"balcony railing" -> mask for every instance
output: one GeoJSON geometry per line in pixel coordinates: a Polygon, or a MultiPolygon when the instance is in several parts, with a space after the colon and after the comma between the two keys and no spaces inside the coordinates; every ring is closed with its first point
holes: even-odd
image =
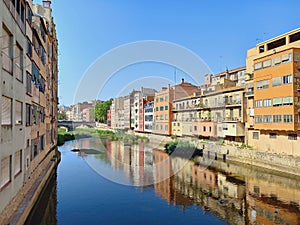
{"type": "Polygon", "coordinates": [[[254,95],[254,91],[249,91],[245,93],[246,98],[247,97],[250,97],[254,95]]]}

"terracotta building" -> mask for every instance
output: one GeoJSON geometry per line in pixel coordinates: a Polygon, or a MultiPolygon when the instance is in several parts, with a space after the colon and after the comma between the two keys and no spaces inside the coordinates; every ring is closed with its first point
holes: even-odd
{"type": "Polygon", "coordinates": [[[172,110],[173,106],[173,102],[174,100],[190,96],[191,95],[200,89],[196,86],[186,82],[185,82],[183,78],[181,83],[174,86],[163,87],[160,92],[155,93],[154,105],[154,124],[152,132],[156,134],[167,135],[172,135],[172,126],[173,114],[172,110]]]}

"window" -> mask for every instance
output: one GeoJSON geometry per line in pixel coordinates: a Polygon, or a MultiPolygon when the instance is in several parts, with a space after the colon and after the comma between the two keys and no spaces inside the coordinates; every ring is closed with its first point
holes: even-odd
{"type": "Polygon", "coordinates": [[[165,114],[165,120],[168,120],[168,114],[165,114]]]}
{"type": "Polygon", "coordinates": [[[283,76],[283,84],[291,84],[292,82],[292,75],[285,75],[287,76],[283,76]]]}
{"type": "Polygon", "coordinates": [[[264,45],[260,46],[259,47],[259,53],[261,53],[265,51],[265,49],[264,45]]]}
{"type": "Polygon", "coordinates": [[[272,105],[272,100],[270,99],[265,99],[264,102],[264,107],[271,107],[272,105]]]}
{"type": "Polygon", "coordinates": [[[286,123],[292,123],[293,121],[293,115],[283,115],[283,122],[286,123]]]}
{"type": "Polygon", "coordinates": [[[30,126],[31,124],[31,106],[28,104],[26,104],[26,126],[30,126]]]}
{"type": "Polygon", "coordinates": [[[163,120],[163,115],[160,115],[160,120],[163,120]]]}
{"type": "Polygon", "coordinates": [[[197,131],[197,126],[194,126],[194,131],[197,131]]]}
{"type": "Polygon", "coordinates": [[[27,19],[30,25],[32,24],[32,16],[33,14],[28,4],[27,9],[27,19]]]}
{"type": "Polygon", "coordinates": [[[256,100],[255,103],[255,108],[261,108],[262,106],[263,101],[261,100],[256,100]]]}
{"type": "Polygon", "coordinates": [[[43,134],[40,138],[40,149],[41,151],[44,150],[44,136],[43,134]]]}
{"type": "Polygon", "coordinates": [[[168,131],[168,125],[165,125],[165,131],[168,131]]]}
{"type": "Polygon", "coordinates": [[[208,106],[208,99],[205,99],[205,106],[208,106]]]}
{"type": "Polygon", "coordinates": [[[168,101],[168,96],[165,96],[165,101],[168,101]]]}
{"type": "Polygon", "coordinates": [[[297,41],[299,41],[300,39],[300,32],[296,32],[298,33],[295,33],[289,36],[290,42],[291,43],[297,41]]]}
{"type": "Polygon", "coordinates": [[[17,44],[16,43],[15,50],[15,73],[16,79],[20,81],[21,82],[23,82],[23,51],[21,47],[17,44]]]}
{"type": "Polygon", "coordinates": [[[263,116],[264,120],[263,122],[266,123],[272,123],[272,116],[270,115],[265,115],[263,116]]]}
{"type": "Polygon", "coordinates": [[[22,150],[20,150],[16,152],[14,156],[14,174],[15,176],[21,172],[22,168],[22,150]]]}
{"type": "Polygon", "coordinates": [[[168,110],[168,106],[166,104],[165,109],[166,110],[168,110]]]}
{"type": "Polygon", "coordinates": [[[203,132],[206,132],[206,126],[203,126],[203,132]]]}
{"type": "Polygon", "coordinates": [[[23,112],[22,107],[23,106],[22,102],[16,101],[15,104],[15,124],[17,125],[21,125],[23,120],[22,121],[22,116],[23,112]]]}
{"type": "Polygon", "coordinates": [[[28,37],[27,39],[27,54],[31,59],[32,57],[32,44],[30,40],[29,39],[28,37]]]}
{"type": "Polygon", "coordinates": [[[37,144],[34,144],[33,147],[33,158],[32,156],[33,160],[38,154],[38,148],[37,144]]]}
{"type": "Polygon", "coordinates": [[[298,62],[299,60],[299,53],[298,52],[294,52],[294,62],[298,62]]]}
{"type": "Polygon", "coordinates": [[[158,111],[158,107],[156,107],[156,111],[158,111]]]}
{"type": "Polygon", "coordinates": [[[2,47],[1,51],[2,59],[2,68],[7,71],[7,72],[11,74],[12,72],[12,48],[13,44],[12,35],[7,30],[3,28],[2,31],[2,37],[1,35],[2,43],[2,47]]]}
{"type": "Polygon", "coordinates": [[[253,132],[252,134],[253,136],[252,137],[253,139],[258,140],[259,138],[259,132],[253,132]]]}
{"type": "Polygon", "coordinates": [[[156,98],[156,102],[158,102],[158,98],[156,98]]]}
{"type": "Polygon", "coordinates": [[[276,139],[277,138],[277,134],[275,133],[269,133],[269,138],[272,139],[276,139]]]}
{"type": "Polygon", "coordinates": [[[39,83],[39,78],[40,74],[38,73],[40,73],[38,68],[34,62],[32,64],[32,80],[34,84],[34,85],[38,87],[39,83]]]}
{"type": "Polygon", "coordinates": [[[12,99],[4,96],[2,96],[2,120],[1,125],[12,125],[12,99]]]}
{"type": "Polygon", "coordinates": [[[279,56],[274,58],[273,57],[272,62],[273,66],[280,65],[281,63],[281,57],[279,56]]]}
{"type": "Polygon", "coordinates": [[[297,140],[297,134],[288,134],[288,140],[297,140]]]}
{"type": "Polygon", "coordinates": [[[271,60],[270,59],[262,62],[262,67],[265,68],[272,66],[271,65],[271,60]]]}
{"type": "Polygon", "coordinates": [[[283,104],[284,106],[293,105],[293,98],[291,97],[284,97],[283,100],[283,104]]]}
{"type": "Polygon", "coordinates": [[[46,87],[44,78],[42,77],[40,77],[39,84],[39,91],[43,93],[45,93],[45,87],[46,87]]]}
{"type": "Polygon", "coordinates": [[[255,116],[255,123],[260,124],[258,123],[262,123],[262,116],[255,116]]]}
{"type": "Polygon", "coordinates": [[[275,77],[277,78],[272,78],[272,86],[280,86],[282,83],[282,78],[280,77],[275,77]]]}
{"type": "Polygon", "coordinates": [[[257,90],[261,90],[269,88],[269,80],[264,80],[260,81],[257,81],[256,84],[256,88],[257,90]]]}
{"type": "Polygon", "coordinates": [[[26,72],[26,92],[27,94],[31,94],[32,92],[32,86],[31,82],[32,78],[30,73],[28,72],[26,72]]]}
{"type": "Polygon", "coordinates": [[[255,63],[254,66],[254,70],[257,70],[262,69],[262,62],[257,62],[259,63],[255,63]]]}
{"type": "Polygon", "coordinates": [[[253,189],[254,194],[258,196],[260,195],[260,188],[258,186],[254,186],[253,189]]]}
{"type": "Polygon", "coordinates": [[[273,98],[273,106],[275,107],[282,106],[282,98],[273,98]]]}
{"type": "Polygon", "coordinates": [[[10,182],[12,177],[11,176],[11,168],[12,160],[12,156],[10,156],[3,158],[1,161],[0,179],[0,189],[4,188],[4,186],[5,186],[10,182]]]}
{"type": "Polygon", "coordinates": [[[163,111],[164,109],[164,107],[162,106],[160,106],[160,111],[163,111]]]}
{"type": "Polygon", "coordinates": [[[287,63],[292,61],[292,53],[290,53],[282,55],[282,63],[287,63]]]}
{"type": "Polygon", "coordinates": [[[163,102],[164,98],[162,97],[160,97],[160,102],[163,102]]]}
{"type": "Polygon", "coordinates": [[[286,44],[286,39],[285,37],[274,41],[267,44],[267,50],[269,50],[282,46],[286,44]]]}
{"type": "Polygon", "coordinates": [[[282,115],[273,115],[273,123],[281,123],[282,121],[282,115]]]}

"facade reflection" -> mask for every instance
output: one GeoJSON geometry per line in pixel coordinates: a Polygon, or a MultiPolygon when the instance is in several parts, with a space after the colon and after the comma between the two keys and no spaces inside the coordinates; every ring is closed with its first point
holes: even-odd
{"type": "MultiPolygon", "coordinates": [[[[79,148],[90,149],[100,148],[105,150],[102,157],[95,155],[96,163],[108,163],[111,170],[121,172],[134,185],[142,188],[149,187],[153,187],[157,196],[165,200],[168,204],[180,206],[184,210],[188,207],[199,207],[204,213],[208,212],[226,221],[230,224],[265,224],[300,224],[300,182],[294,177],[292,178],[253,167],[218,161],[213,161],[208,167],[201,164],[207,159],[199,159],[198,163],[177,157],[171,157],[163,151],[157,149],[153,149],[146,144],[129,144],[117,141],[112,142],[107,140],[86,139],[75,145],[79,148]]],[[[55,218],[57,200],[56,199],[56,184],[54,181],[51,194],[47,201],[48,205],[44,209],[45,214],[42,221],[46,218],[55,218]]],[[[56,220],[52,220],[50,224],[56,224],[56,220]]]]}

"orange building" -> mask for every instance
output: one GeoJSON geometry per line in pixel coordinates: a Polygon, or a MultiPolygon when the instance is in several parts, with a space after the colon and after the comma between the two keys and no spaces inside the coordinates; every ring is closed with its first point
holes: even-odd
{"type": "Polygon", "coordinates": [[[268,41],[259,44],[254,48],[247,51],[247,71],[254,74],[254,129],[248,133],[248,144],[262,150],[295,155],[300,155],[300,144],[299,140],[300,120],[299,114],[300,104],[300,61],[299,57],[300,51],[300,28],[274,38],[268,41]]]}
{"type": "Polygon", "coordinates": [[[186,82],[182,79],[181,83],[171,87],[169,84],[168,88],[164,87],[163,87],[161,92],[159,92],[155,93],[154,110],[154,124],[152,133],[166,135],[171,135],[172,133],[172,126],[173,114],[172,110],[173,106],[173,102],[174,100],[190,96],[195,92],[196,92],[200,89],[196,86],[186,82]]]}

